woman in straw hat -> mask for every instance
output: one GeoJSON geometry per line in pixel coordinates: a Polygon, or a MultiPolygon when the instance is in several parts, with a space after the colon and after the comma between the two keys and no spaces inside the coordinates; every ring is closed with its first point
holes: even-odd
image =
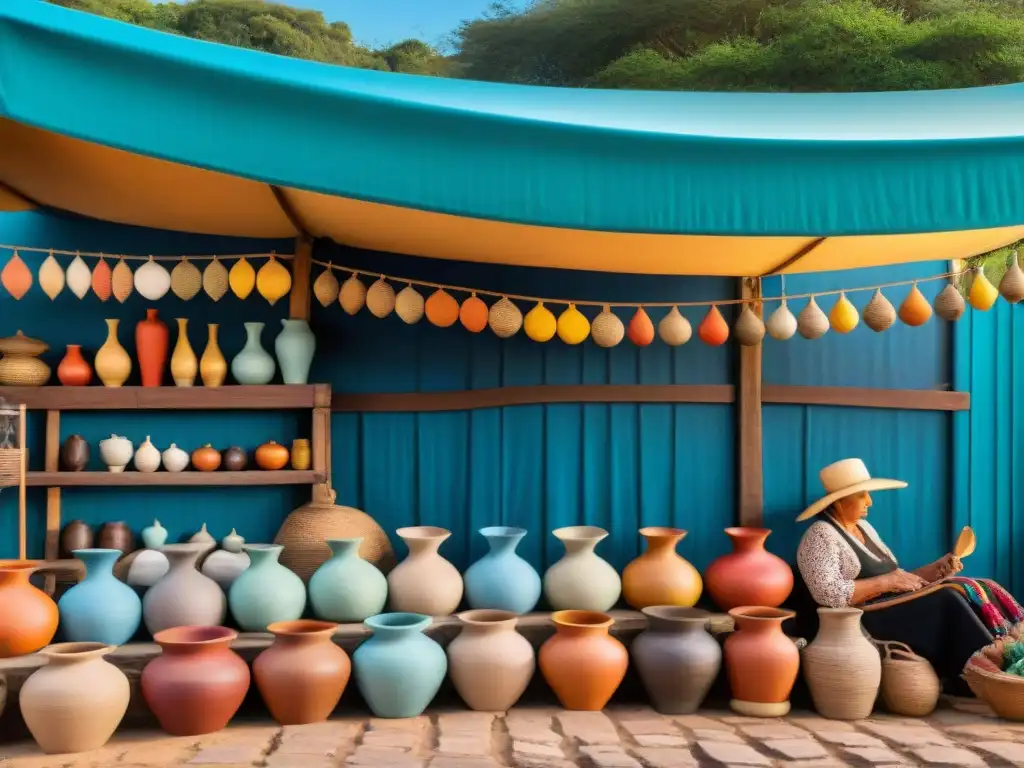
{"type": "Polygon", "coordinates": [[[813,638],[816,621],[815,606],[834,607],[856,606],[864,609],[863,625],[875,639],[902,642],[930,661],[951,692],[970,694],[959,675],[970,656],[1002,634],[1016,633],[1024,613],[1014,599],[994,582],[956,577],[962,566],[960,559],[951,553],[913,571],[904,570],[872,526],[866,520],[873,491],[906,488],[906,482],[872,478],[861,459],[846,459],[824,468],[819,476],[827,494],[805,510],[796,520],[815,519],[802,538],[796,555],[800,577],[794,598],[801,603],[799,631],[813,638]]]}

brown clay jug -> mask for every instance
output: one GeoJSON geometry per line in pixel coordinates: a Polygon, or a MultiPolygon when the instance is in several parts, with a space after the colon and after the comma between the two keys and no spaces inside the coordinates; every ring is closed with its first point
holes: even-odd
{"type": "Polygon", "coordinates": [[[543,676],[566,710],[599,711],[605,707],[625,677],[628,665],[628,652],[621,642],[610,636],[609,631],[615,620],[606,614],[597,612],[569,610],[554,612],[551,617],[557,632],[541,646],[538,656],[539,665],[543,676]]]}
{"type": "Polygon", "coordinates": [[[89,443],[81,435],[72,434],[61,445],[59,455],[60,465],[63,470],[75,472],[84,470],[88,464],[90,455],[89,443]]]}
{"type": "Polygon", "coordinates": [[[747,607],[732,608],[728,613],[735,620],[735,630],[725,641],[724,654],[732,695],[730,707],[740,715],[752,717],[782,717],[790,711],[789,697],[798,675],[800,658],[796,644],[782,632],[782,623],[796,615],[791,611],[768,607],[747,607]]]}
{"type": "Polygon", "coordinates": [[[733,527],[724,530],[732,541],[733,551],[714,560],[705,571],[705,583],[712,598],[720,608],[727,611],[744,605],[775,607],[780,606],[792,591],[794,579],[791,567],[783,560],[765,549],[765,541],[772,531],[761,528],[733,527]]]}
{"type": "Polygon", "coordinates": [[[38,568],[38,564],[33,562],[7,562],[0,562],[0,658],[7,658],[34,653],[50,643],[56,632],[59,618],[57,606],[47,594],[30,583],[29,578],[38,568]]]}
{"type": "Polygon", "coordinates": [[[351,673],[351,663],[347,654],[333,642],[333,635],[338,625],[331,622],[310,620],[272,622],[267,628],[275,637],[274,643],[257,657],[253,665],[253,675],[257,686],[273,718],[282,725],[297,725],[325,721],[337,705],[348,683],[351,673]]]}
{"type": "Polygon", "coordinates": [[[463,625],[460,634],[448,644],[449,675],[459,695],[472,710],[492,712],[509,710],[515,705],[526,689],[535,672],[536,664],[534,649],[530,642],[516,631],[517,615],[508,611],[479,609],[462,612],[458,617],[463,625]]]}
{"type": "Polygon", "coordinates": [[[123,555],[129,554],[135,550],[135,542],[134,535],[126,523],[122,521],[104,523],[97,532],[96,541],[96,547],[103,549],[120,549],[123,555]]]}
{"type": "Polygon", "coordinates": [[[63,527],[59,539],[59,558],[66,559],[73,557],[72,552],[78,549],[93,549],[95,537],[91,527],[82,520],[73,520],[63,527]]]}
{"type": "Polygon", "coordinates": [[[703,585],[700,573],[687,561],[677,554],[676,547],[687,534],[686,530],[664,527],[648,527],[639,530],[646,542],[646,551],[626,566],[622,576],[623,596],[629,605],[638,610],[651,606],[669,606],[692,607],[700,597],[703,585]]]}

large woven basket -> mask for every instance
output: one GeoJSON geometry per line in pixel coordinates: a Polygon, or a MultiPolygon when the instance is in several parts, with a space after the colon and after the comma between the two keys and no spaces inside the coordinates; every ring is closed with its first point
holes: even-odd
{"type": "Polygon", "coordinates": [[[1014,721],[1024,721],[1024,678],[1002,672],[989,672],[968,662],[962,675],[974,694],[988,705],[999,717],[1014,721]]]}
{"type": "Polygon", "coordinates": [[[895,714],[911,717],[924,717],[932,713],[937,706],[942,687],[938,677],[930,662],[915,653],[910,647],[902,643],[891,641],[874,641],[882,655],[882,678],[880,692],[883,703],[889,711],[895,714]]]}

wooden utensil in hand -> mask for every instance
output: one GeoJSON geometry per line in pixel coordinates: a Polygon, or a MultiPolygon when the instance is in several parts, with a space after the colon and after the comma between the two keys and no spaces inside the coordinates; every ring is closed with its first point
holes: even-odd
{"type": "Polygon", "coordinates": [[[976,548],[976,537],[974,532],[970,526],[965,526],[961,531],[952,550],[952,554],[961,559],[965,558],[974,552],[976,548]]]}

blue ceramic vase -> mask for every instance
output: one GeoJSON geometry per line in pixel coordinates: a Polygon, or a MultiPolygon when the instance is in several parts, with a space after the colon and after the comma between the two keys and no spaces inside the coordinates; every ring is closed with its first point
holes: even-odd
{"type": "Polygon", "coordinates": [[[359,556],[359,550],[363,537],[340,539],[328,539],[327,543],[332,552],[332,557],[319,567],[310,579],[308,587],[309,597],[314,613],[320,618],[334,622],[360,622],[383,611],[387,596],[387,579],[379,569],[359,556]]]}
{"type": "Polygon", "coordinates": [[[61,628],[67,642],[96,642],[114,646],[126,644],[136,634],[142,619],[142,602],[136,591],[113,576],[113,567],[123,552],[116,549],[75,549],[72,554],[85,564],[86,576],[80,583],[70,588],[61,598],[58,604],[61,628]]]}
{"type": "Polygon", "coordinates": [[[285,384],[306,384],[316,347],[316,339],[305,320],[282,319],[283,330],[275,339],[275,350],[285,384]]]}
{"type": "Polygon", "coordinates": [[[290,621],[299,619],[304,611],[306,600],[305,586],[299,576],[278,562],[284,547],[279,545],[253,544],[243,546],[251,561],[250,566],[240,574],[229,589],[228,602],[232,614],[242,630],[265,632],[269,624],[280,621],[290,621]]]}
{"type": "Polygon", "coordinates": [[[244,324],[247,334],[247,341],[245,347],[233,359],[231,363],[231,374],[239,384],[248,385],[263,385],[271,382],[277,369],[273,357],[261,347],[261,336],[265,323],[257,322],[248,322],[244,324]]]}
{"type": "Polygon", "coordinates": [[[540,597],[542,585],[540,576],[534,568],[516,553],[516,547],[527,531],[522,528],[499,526],[481,528],[479,533],[486,538],[490,546],[490,551],[467,570],[464,575],[465,591],[468,604],[474,609],[494,609],[523,614],[533,610],[540,597]]]}
{"type": "Polygon", "coordinates": [[[423,634],[423,630],[431,624],[432,619],[428,616],[410,613],[388,613],[369,618],[364,623],[374,634],[356,649],[353,655],[354,674],[360,693],[375,716],[385,718],[407,718],[421,715],[436,695],[447,673],[447,655],[440,645],[423,634]]]}

